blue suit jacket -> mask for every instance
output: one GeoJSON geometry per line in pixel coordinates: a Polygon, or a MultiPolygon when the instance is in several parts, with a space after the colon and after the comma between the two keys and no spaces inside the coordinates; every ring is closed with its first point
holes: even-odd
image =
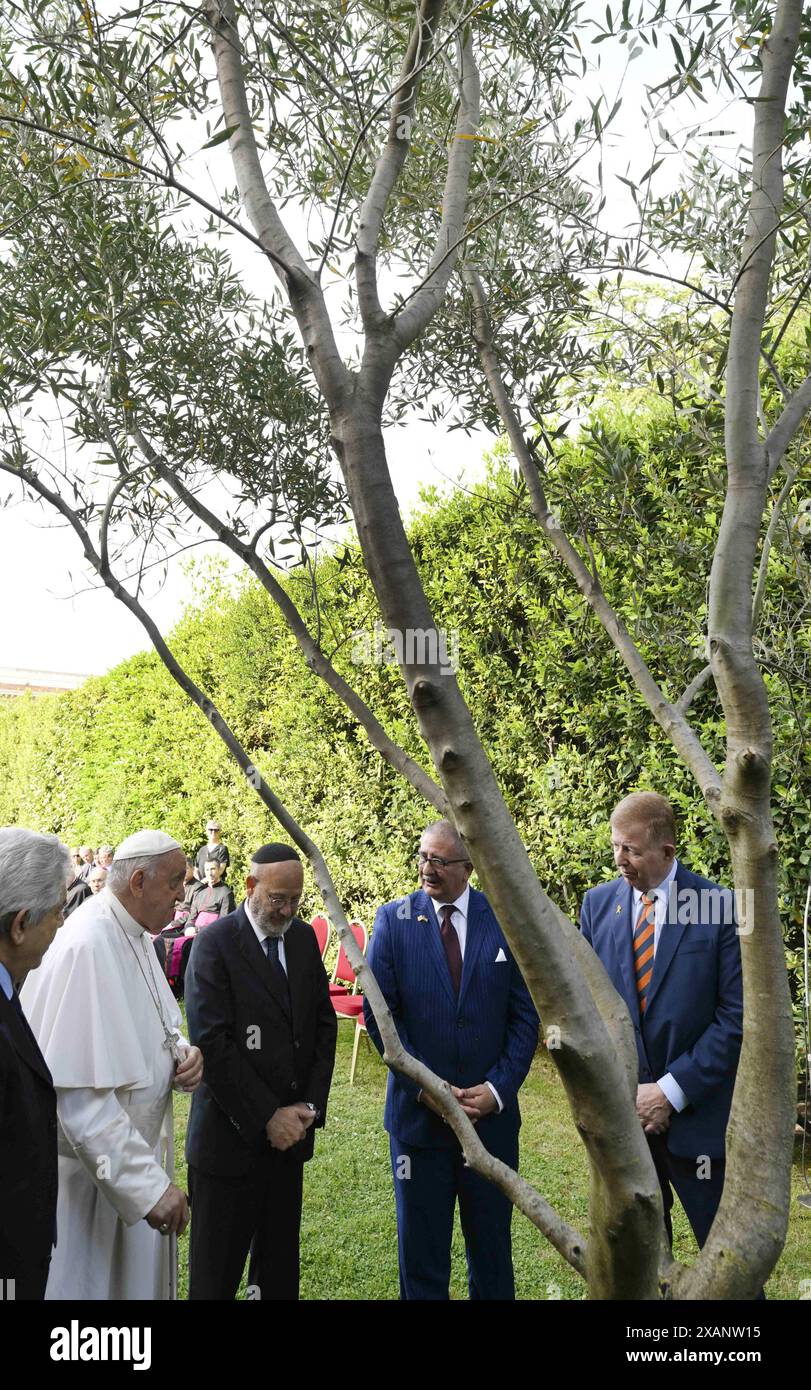
{"type": "Polygon", "coordinates": [[[669,1071],[690,1102],[683,1111],[672,1115],[667,1137],[668,1148],[676,1155],[723,1157],[726,1130],[742,1036],[742,987],[740,953],[732,893],[678,865],[656,953],[644,1019],[640,1019],[632,952],[632,888],[621,878],[588,890],[583,901],[580,921],[582,933],[600,958],[614,986],[628,1007],[636,1034],[640,1083],[656,1082],[669,1071]]]}
{"type": "MultiPolygon", "coordinates": [[[[393,1016],[399,1036],[407,1050],[451,1084],[463,1087],[491,1081],[504,1105],[503,1112],[490,1114],[478,1124],[479,1135],[487,1148],[496,1135],[517,1133],[520,1123],[517,1094],[532,1061],[538,1038],[538,1015],[485,894],[471,889],[460,993],[456,999],[432,899],[422,890],[381,907],[376,915],[369,951],[369,962],[393,1016]]],[[[416,1100],[419,1088],[400,1074],[389,1073],[384,1122],[387,1132],[416,1147],[451,1147],[456,1141],[451,1130],[426,1106],[416,1100]]],[[[382,1046],[371,1008],[364,1002],[364,1014],[369,1032],[381,1052],[382,1046]]]]}

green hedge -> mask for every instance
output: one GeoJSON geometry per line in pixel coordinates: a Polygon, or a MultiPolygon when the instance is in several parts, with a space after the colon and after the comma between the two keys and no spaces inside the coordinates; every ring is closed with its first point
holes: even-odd
{"type": "MultiPolygon", "coordinates": [[[[607,818],[614,801],[636,787],[658,788],[670,796],[680,813],[682,857],[697,871],[728,880],[727,847],[688,774],[636,695],[617,654],[540,536],[523,490],[497,452],[486,481],[473,492],[427,493],[409,531],[438,626],[459,633],[460,682],[544,886],[573,914],[587,885],[612,873],[607,818]]],[[[251,849],[279,832],[198,711],[188,704],[154,654],[140,654],[67,695],[9,701],[0,710],[0,821],[56,832],[71,843],[117,841],[141,826],[161,826],[192,851],[203,841],[205,818],[217,812],[240,879],[251,849]]],[[[325,851],[348,910],[368,922],[377,904],[413,886],[411,856],[429,810],[371,749],[341,705],[308,669],[265,594],[252,579],[233,589],[217,579],[216,567],[170,638],[177,655],[218,704],[272,785],[325,851]]],[[[549,497],[573,535],[585,529],[603,586],[634,632],[656,677],[674,699],[702,666],[708,565],[723,499],[721,471],[713,454],[698,456],[664,404],[606,405],[546,480],[549,497]]],[[[769,686],[775,730],[775,816],[780,840],[786,935],[795,976],[811,848],[811,724],[804,673],[810,636],[798,617],[808,596],[801,541],[781,533],[772,556],[759,650],[769,686]]],[[[337,666],[356,684],[391,734],[419,760],[426,760],[396,665],[356,664],[359,631],[372,634],[377,610],[357,549],[353,544],[319,561],[317,614],[309,576],[295,571],[286,581],[337,666]]],[[[713,757],[723,757],[723,718],[711,683],[697,697],[690,716],[713,757]]]]}

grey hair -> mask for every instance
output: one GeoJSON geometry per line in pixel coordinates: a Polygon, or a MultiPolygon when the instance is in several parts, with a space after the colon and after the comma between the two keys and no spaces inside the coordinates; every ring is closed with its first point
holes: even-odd
{"type": "Polygon", "coordinates": [[[456,853],[465,858],[466,862],[470,863],[468,848],[466,843],[454,823],[447,819],[442,819],[432,823],[425,828],[423,834],[436,834],[448,839],[453,843],[456,853]]]}
{"type": "Polygon", "coordinates": [[[131,857],[114,860],[107,872],[107,878],[105,886],[115,895],[127,891],[131,877],[141,869],[146,877],[152,877],[156,870],[156,859],[161,856],[150,854],[131,857]]]}
{"type": "Polygon", "coordinates": [[[99,855],[103,853],[107,853],[114,854],[114,847],[108,844],[104,844],[99,846],[97,852],[99,855]]]}
{"type": "Polygon", "coordinates": [[[0,827],[0,937],[7,936],[12,921],[18,912],[27,909],[29,925],[35,926],[64,900],[65,884],[73,878],[74,871],[69,848],[54,835],[45,835],[17,827],[0,827]]]}

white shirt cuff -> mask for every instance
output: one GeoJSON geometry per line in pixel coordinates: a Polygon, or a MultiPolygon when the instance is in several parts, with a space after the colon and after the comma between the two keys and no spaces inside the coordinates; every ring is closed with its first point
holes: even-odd
{"type": "Polygon", "coordinates": [[[497,1113],[502,1113],[504,1107],[498,1092],[494,1086],[488,1080],[485,1083],[491,1091],[496,1101],[498,1108],[497,1113]]]}
{"type": "Polygon", "coordinates": [[[683,1111],[689,1103],[689,1100],[671,1074],[667,1072],[657,1083],[657,1084],[677,1113],[683,1111]]]}

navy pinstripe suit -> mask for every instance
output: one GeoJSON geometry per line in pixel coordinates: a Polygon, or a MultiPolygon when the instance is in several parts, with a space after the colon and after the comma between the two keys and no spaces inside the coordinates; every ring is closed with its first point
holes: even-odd
{"type": "MultiPolygon", "coordinates": [[[[406,1049],[450,1083],[463,1088],[489,1081],[498,1093],[504,1110],[485,1116],[478,1124],[479,1137],[490,1152],[517,1168],[520,1119],[517,1095],[537,1047],[538,1019],[527,990],[486,896],[471,888],[460,993],[456,998],[431,896],[422,890],[381,907],[376,916],[368,958],[406,1049]]],[[[390,1136],[398,1223],[401,1297],[413,1299],[448,1298],[452,1220],[457,1196],[466,1249],[471,1298],[514,1298],[510,1235],[511,1203],[491,1184],[464,1168],[459,1144],[449,1127],[417,1098],[419,1087],[393,1071],[389,1074],[384,1123],[390,1136]]],[[[368,1029],[379,1050],[383,1049],[370,1007],[363,1005],[368,1029]]]]}

